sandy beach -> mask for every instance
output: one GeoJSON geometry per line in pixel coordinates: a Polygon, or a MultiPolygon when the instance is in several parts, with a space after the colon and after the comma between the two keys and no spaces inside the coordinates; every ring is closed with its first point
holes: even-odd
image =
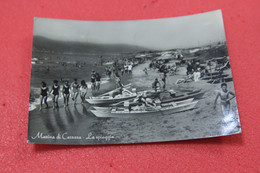
{"type": "MultiPolygon", "coordinates": [[[[89,111],[93,109],[88,103],[80,104],[78,99],[78,104],[74,107],[71,100],[68,108],[64,108],[62,99],[59,100],[60,108],[55,110],[51,109],[44,109],[40,112],[37,108],[29,113],[29,119],[28,142],[37,143],[70,144],[102,144],[125,143],[131,142],[135,143],[176,140],[191,139],[227,135],[240,132],[240,128],[239,124],[235,123],[233,119],[238,119],[237,109],[234,98],[231,102],[233,113],[225,117],[221,114],[220,104],[217,105],[217,109],[213,109],[213,103],[216,96],[216,91],[220,89],[220,84],[210,84],[205,81],[191,82],[178,85],[175,84],[176,80],[184,77],[186,72],[186,67],[180,67],[176,75],[172,76],[168,75],[166,79],[166,89],[173,89],[177,92],[182,89],[202,89],[205,93],[202,99],[199,99],[195,109],[183,112],[168,115],[162,114],[155,116],[134,116],[130,118],[97,118],[89,111]],[[42,140],[41,135],[47,138],[42,140]],[[55,136],[55,139],[51,139],[51,136],[55,136]],[[61,139],[56,138],[61,135],[61,139]]],[[[130,84],[139,91],[145,89],[151,89],[152,82],[157,77],[161,83],[162,74],[153,69],[148,69],[148,76],[144,73],[143,69],[148,67],[149,61],[134,67],[132,73],[122,75],[122,84],[132,83],[130,84]]],[[[112,79],[101,85],[100,94],[115,88],[115,81],[112,79]]],[[[81,68],[82,72],[76,74],[83,75],[77,77],[80,79],[86,74],[90,73],[89,69],[81,68]]],[[[227,83],[229,90],[234,92],[233,81],[227,83]]],[[[229,69],[223,73],[231,75],[231,70],[229,69]]],[[[102,66],[98,66],[99,72],[102,73],[102,66]]]]}

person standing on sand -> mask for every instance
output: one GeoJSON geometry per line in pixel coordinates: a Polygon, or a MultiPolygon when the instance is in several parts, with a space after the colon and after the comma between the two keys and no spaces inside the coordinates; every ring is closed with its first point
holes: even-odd
{"type": "Polygon", "coordinates": [[[159,86],[160,89],[161,85],[157,78],[156,78],[154,82],[152,83],[152,87],[155,91],[156,93],[159,86]]]}
{"type": "Polygon", "coordinates": [[[121,80],[118,74],[115,74],[114,79],[115,77],[116,84],[116,88],[122,88],[123,86],[121,82],[121,80]]]}
{"type": "Polygon", "coordinates": [[[128,64],[128,73],[132,73],[132,64],[128,64]]]}
{"type": "Polygon", "coordinates": [[[52,98],[53,102],[53,109],[58,108],[58,101],[60,86],[58,84],[58,80],[54,80],[53,83],[52,90],[51,88],[50,94],[54,95],[53,96],[53,100],[52,98]]]}
{"type": "Polygon", "coordinates": [[[43,101],[45,105],[46,103],[46,108],[48,108],[48,104],[47,101],[49,88],[47,87],[45,82],[43,80],[41,84],[42,84],[40,95],[40,110],[42,110],[42,105],[43,101]]]}
{"type": "Polygon", "coordinates": [[[125,75],[124,74],[125,68],[124,70],[124,65],[122,63],[121,68],[121,76],[125,75]]]}
{"type": "Polygon", "coordinates": [[[111,76],[112,70],[111,72],[111,67],[109,67],[108,70],[108,77],[111,78],[111,76]]]}
{"type": "Polygon", "coordinates": [[[72,97],[73,102],[74,100],[74,105],[76,105],[77,98],[79,91],[79,85],[76,78],[75,78],[73,83],[72,81],[71,88],[73,92],[72,97]]]}
{"type": "Polygon", "coordinates": [[[99,91],[101,83],[101,77],[98,72],[97,74],[96,72],[95,79],[96,77],[96,90],[99,91]]]}
{"type": "Polygon", "coordinates": [[[128,66],[126,62],[124,65],[124,72],[127,73],[128,71],[128,66]]]}
{"type": "Polygon", "coordinates": [[[146,67],[142,70],[144,71],[146,75],[148,75],[148,71],[146,67]]]}
{"type": "Polygon", "coordinates": [[[193,77],[194,77],[194,81],[197,82],[201,76],[201,74],[198,68],[197,68],[193,74],[194,74],[193,77]]]}
{"type": "Polygon", "coordinates": [[[91,85],[92,93],[96,88],[96,80],[95,73],[92,73],[91,77],[90,81],[91,79],[91,85]]]}
{"type": "Polygon", "coordinates": [[[166,87],[166,78],[167,76],[166,71],[164,71],[162,80],[163,82],[163,89],[167,88],[166,87]]]}
{"type": "Polygon", "coordinates": [[[69,102],[70,91],[70,87],[68,82],[66,79],[65,84],[66,85],[64,85],[62,90],[64,101],[64,107],[67,107],[69,102]]]}
{"type": "Polygon", "coordinates": [[[236,95],[232,92],[227,90],[227,85],[226,83],[222,83],[221,85],[221,89],[220,92],[219,90],[215,99],[214,106],[214,110],[216,107],[216,103],[219,97],[220,97],[221,101],[221,107],[223,115],[228,115],[230,112],[230,100],[232,100],[235,96],[236,95]],[[229,99],[229,94],[233,96],[230,98],[229,99]]]}
{"type": "Polygon", "coordinates": [[[85,95],[86,97],[88,87],[85,81],[86,80],[82,80],[81,82],[80,91],[81,103],[82,105],[85,101],[85,95]]]}

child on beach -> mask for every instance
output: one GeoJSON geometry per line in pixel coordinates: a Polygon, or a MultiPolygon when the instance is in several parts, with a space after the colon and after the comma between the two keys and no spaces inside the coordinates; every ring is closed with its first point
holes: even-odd
{"type": "Polygon", "coordinates": [[[67,107],[68,105],[70,93],[69,89],[70,91],[70,87],[68,82],[66,79],[65,84],[63,87],[62,94],[63,92],[64,102],[64,107],[67,107]]]}
{"type": "Polygon", "coordinates": [[[73,102],[74,100],[74,105],[76,105],[77,98],[79,91],[79,87],[80,87],[78,83],[77,84],[77,80],[75,77],[74,82],[72,82],[71,87],[73,92],[72,97],[73,102]]]}
{"type": "Polygon", "coordinates": [[[41,84],[42,84],[40,95],[40,110],[42,110],[42,105],[43,101],[45,105],[46,103],[46,108],[48,108],[47,97],[48,99],[48,89],[49,91],[48,87],[47,87],[45,82],[43,80],[41,84]]]}
{"type": "Polygon", "coordinates": [[[216,107],[216,103],[218,99],[219,96],[221,100],[221,107],[223,115],[228,115],[230,112],[230,100],[232,100],[235,96],[236,95],[232,92],[227,90],[227,85],[226,83],[222,83],[221,85],[221,89],[222,90],[218,91],[214,104],[214,110],[216,107]],[[229,94],[233,96],[230,98],[229,99],[229,94]]]}
{"type": "Polygon", "coordinates": [[[59,92],[60,88],[58,84],[58,80],[54,80],[53,83],[52,90],[51,88],[50,94],[54,95],[53,96],[53,109],[58,108],[58,102],[59,92]]]}
{"type": "Polygon", "coordinates": [[[81,103],[82,105],[85,101],[85,95],[86,97],[88,87],[85,81],[86,80],[82,80],[81,82],[80,91],[81,103]]]}

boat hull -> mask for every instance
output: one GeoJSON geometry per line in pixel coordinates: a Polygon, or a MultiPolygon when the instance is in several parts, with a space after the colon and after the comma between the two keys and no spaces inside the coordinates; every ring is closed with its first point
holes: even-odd
{"type": "Polygon", "coordinates": [[[132,94],[134,95],[124,97],[116,98],[111,98],[107,97],[107,98],[98,97],[86,99],[86,101],[90,104],[94,105],[98,105],[102,104],[103,105],[107,105],[119,102],[126,100],[131,99],[136,97],[136,94],[132,94]]]}
{"type": "Polygon", "coordinates": [[[205,93],[200,90],[197,90],[199,91],[188,93],[186,93],[186,94],[182,96],[178,96],[167,99],[162,100],[162,103],[166,103],[180,101],[192,98],[197,99],[201,98],[204,94],[205,93]]]}
{"type": "MultiPolygon", "coordinates": [[[[96,110],[103,111],[108,111],[112,110],[113,107],[114,107],[116,106],[109,107],[102,107],[94,106],[92,107],[96,110]]],[[[189,98],[191,99],[188,99],[181,101],[174,102],[174,104],[179,105],[190,103],[195,99],[193,98],[189,98]]],[[[168,104],[172,104],[172,102],[168,102],[170,103],[163,103],[162,106],[166,106],[168,104]]],[[[122,105],[121,106],[122,108],[122,105]]]]}
{"type": "Polygon", "coordinates": [[[119,118],[134,117],[145,116],[162,115],[166,115],[181,112],[193,109],[196,105],[198,101],[196,101],[186,104],[179,105],[172,108],[163,109],[150,111],[132,111],[128,112],[120,111],[115,112],[111,111],[91,110],[91,111],[96,117],[105,118],[119,118]]]}

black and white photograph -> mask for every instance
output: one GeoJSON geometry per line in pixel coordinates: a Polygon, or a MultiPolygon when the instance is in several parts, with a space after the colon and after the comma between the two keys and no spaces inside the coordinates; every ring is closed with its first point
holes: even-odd
{"type": "Polygon", "coordinates": [[[31,66],[30,98],[29,103],[28,143],[49,144],[78,145],[141,143],[185,140],[223,136],[241,133],[241,129],[231,68],[221,10],[186,16],[169,18],[121,21],[86,21],[38,18],[34,18],[33,42],[31,66]]]}

